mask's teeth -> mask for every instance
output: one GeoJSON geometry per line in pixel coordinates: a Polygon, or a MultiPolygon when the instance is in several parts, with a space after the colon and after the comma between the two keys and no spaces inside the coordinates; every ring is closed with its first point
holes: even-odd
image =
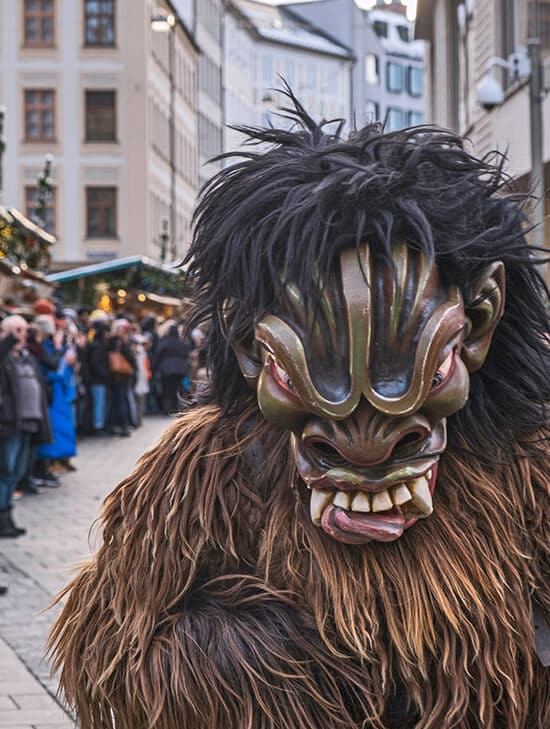
{"type": "Polygon", "coordinates": [[[333,499],[333,505],[348,510],[349,510],[351,506],[351,499],[352,495],[348,492],[338,490],[335,495],[333,499]]]}
{"type": "Polygon", "coordinates": [[[327,505],[331,502],[334,492],[332,489],[319,489],[315,488],[311,490],[310,503],[310,513],[312,521],[315,525],[320,526],[323,512],[327,505]]]}
{"type": "Polygon", "coordinates": [[[412,499],[412,495],[407,487],[405,483],[401,483],[391,489],[391,496],[393,504],[400,506],[408,502],[412,499]]]}
{"type": "Polygon", "coordinates": [[[372,512],[380,512],[392,509],[393,505],[392,501],[389,494],[387,488],[386,490],[372,494],[372,512]]]}
{"type": "Polygon", "coordinates": [[[412,501],[404,506],[403,510],[408,516],[422,518],[429,516],[433,511],[433,505],[432,496],[430,492],[427,478],[425,476],[406,483],[412,495],[412,501]]]}
{"type": "Polygon", "coordinates": [[[358,512],[367,513],[371,511],[371,499],[368,493],[358,491],[352,501],[351,508],[353,511],[358,512]]]}

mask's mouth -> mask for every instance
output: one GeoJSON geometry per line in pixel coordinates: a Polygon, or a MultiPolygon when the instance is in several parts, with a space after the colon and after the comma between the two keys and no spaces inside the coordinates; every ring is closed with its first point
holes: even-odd
{"type": "Polygon", "coordinates": [[[445,428],[443,423],[437,430],[436,436],[423,453],[404,462],[387,463],[368,468],[354,465],[342,458],[340,463],[332,445],[327,443],[326,454],[317,439],[313,449],[296,437],[293,442],[295,459],[301,477],[310,491],[309,507],[312,521],[334,539],[349,544],[362,544],[372,541],[394,541],[419,519],[428,517],[433,511],[432,497],[436,483],[439,457],[446,447],[445,428]]]}
{"type": "Polygon", "coordinates": [[[387,542],[396,540],[419,519],[429,516],[433,510],[432,496],[436,483],[438,465],[437,461],[425,473],[412,480],[399,482],[381,490],[370,492],[359,490],[344,490],[337,488],[325,479],[311,488],[310,499],[310,513],[312,521],[334,539],[349,544],[362,544],[373,540],[387,542]]]}

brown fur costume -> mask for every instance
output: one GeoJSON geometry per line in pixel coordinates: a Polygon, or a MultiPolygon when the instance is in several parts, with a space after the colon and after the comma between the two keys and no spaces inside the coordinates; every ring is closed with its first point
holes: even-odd
{"type": "Polygon", "coordinates": [[[325,134],[297,107],[305,131],[254,131],[256,138],[279,145],[267,155],[250,153],[247,160],[222,173],[207,190],[197,220],[192,265],[203,315],[212,317],[211,360],[214,393],[209,402],[182,415],[106,501],[102,515],[103,545],[64,593],[66,603],[49,641],[65,695],[77,713],[81,729],[496,729],[549,729],[550,673],[536,657],[532,613],[533,599],[550,619],[550,452],[544,403],[548,398],[548,316],[542,304],[544,291],[524,240],[520,208],[496,194],[502,181],[501,169],[470,157],[456,137],[412,132],[383,135],[377,126],[346,142],[325,134]],[[312,265],[331,270],[335,251],[367,238],[389,252],[394,232],[407,230],[475,305],[479,295],[470,289],[478,273],[496,260],[505,262],[508,287],[507,308],[497,329],[487,364],[472,376],[470,402],[450,419],[449,447],[441,457],[433,513],[394,542],[351,546],[330,539],[309,520],[305,491],[290,452],[290,433],[265,422],[225,340],[250,337],[255,323],[281,294],[273,282],[285,266],[303,291],[310,284],[312,265]],[[233,331],[224,330],[223,313],[227,300],[235,301],[233,331]],[[300,180],[300,194],[289,194],[300,180]],[[331,236],[321,233],[330,222],[331,236]]]}
{"type": "Polygon", "coordinates": [[[424,729],[463,728],[542,729],[549,726],[550,676],[535,657],[530,597],[532,592],[550,614],[550,571],[548,447],[536,442],[525,446],[526,458],[509,462],[503,453],[502,467],[486,470],[449,451],[442,460],[436,514],[409,532],[406,543],[354,549],[325,541],[308,519],[300,518],[293,491],[295,473],[288,461],[288,436],[261,422],[253,432],[271,456],[262,468],[271,478],[250,471],[245,454],[252,435],[243,435],[244,416],[225,420],[214,407],[204,407],[181,417],[109,498],[103,510],[104,546],[71,585],[68,602],[51,638],[62,667],[62,687],[77,710],[82,729],[141,729],[332,728],[382,726],[383,707],[395,680],[403,681],[424,718],[412,725],[424,729]]]}

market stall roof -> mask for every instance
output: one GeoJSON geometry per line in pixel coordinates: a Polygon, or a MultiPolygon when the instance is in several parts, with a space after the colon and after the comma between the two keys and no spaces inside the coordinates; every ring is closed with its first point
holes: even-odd
{"type": "Polygon", "coordinates": [[[170,296],[154,294],[155,293],[146,292],[145,295],[151,302],[166,306],[180,306],[184,304],[189,304],[189,300],[170,296]]]}
{"type": "Polygon", "coordinates": [[[13,225],[14,221],[8,210],[2,206],[0,206],[0,218],[4,223],[9,225],[13,225]]]}
{"type": "Polygon", "coordinates": [[[54,245],[56,242],[56,238],[52,235],[48,233],[25,216],[21,212],[14,208],[9,208],[9,214],[14,222],[6,221],[14,225],[25,235],[38,239],[49,245],[54,245]]]}
{"type": "Polygon", "coordinates": [[[41,273],[30,268],[24,263],[16,263],[5,257],[0,257],[0,271],[9,276],[17,276],[44,284],[48,285],[52,288],[56,286],[55,282],[50,281],[48,277],[41,273]]]}
{"type": "Polygon", "coordinates": [[[78,279],[101,274],[132,267],[155,269],[168,275],[177,276],[181,274],[182,269],[166,264],[162,264],[155,260],[144,256],[135,255],[127,257],[110,260],[95,264],[92,264],[48,275],[47,277],[50,282],[62,283],[78,279]]]}

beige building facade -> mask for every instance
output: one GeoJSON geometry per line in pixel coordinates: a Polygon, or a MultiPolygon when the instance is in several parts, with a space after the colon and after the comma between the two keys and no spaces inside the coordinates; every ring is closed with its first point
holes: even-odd
{"type": "Polygon", "coordinates": [[[163,221],[171,222],[172,182],[175,178],[175,231],[169,230],[168,257],[180,258],[189,242],[189,225],[198,185],[197,118],[197,81],[198,48],[185,25],[179,21],[169,33],[154,32],[150,17],[159,10],[175,12],[169,1],[131,0],[0,0],[0,103],[6,107],[3,205],[17,207],[32,217],[36,207],[37,182],[46,154],[51,154],[53,191],[47,215],[48,226],[58,239],[53,255],[55,263],[91,262],[137,254],[159,258],[163,221]],[[174,133],[172,146],[169,120],[173,120],[174,133]],[[172,72],[169,46],[173,40],[172,72]]]}
{"type": "MultiPolygon", "coordinates": [[[[550,0],[537,0],[537,18],[534,14],[535,2],[530,0],[419,0],[415,37],[429,41],[426,75],[427,121],[455,130],[471,139],[476,155],[481,156],[496,148],[509,157],[508,172],[528,189],[531,166],[531,150],[529,104],[529,82],[527,78],[514,78],[514,73],[494,65],[493,72],[504,92],[504,103],[485,109],[478,101],[478,88],[493,58],[509,59],[512,54],[526,48],[529,37],[538,36],[541,42],[541,55],[548,65],[550,56],[550,0]]],[[[545,233],[546,246],[550,240],[550,94],[545,94],[543,102],[543,143],[545,167],[546,212],[545,233]]]]}
{"type": "Polygon", "coordinates": [[[210,161],[222,152],[224,115],[223,104],[223,88],[224,84],[223,71],[224,64],[223,53],[223,23],[224,9],[222,0],[196,0],[195,36],[201,50],[198,71],[198,140],[199,162],[199,182],[201,186],[222,168],[220,162],[210,161]]]}

